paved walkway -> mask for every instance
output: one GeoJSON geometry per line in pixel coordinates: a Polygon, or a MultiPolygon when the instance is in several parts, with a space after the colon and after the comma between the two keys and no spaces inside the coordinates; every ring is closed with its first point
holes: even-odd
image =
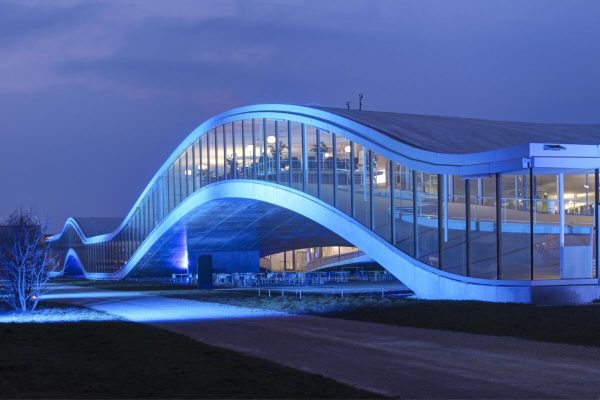
{"type": "MultiPolygon", "coordinates": [[[[402,327],[308,316],[296,316],[180,299],[173,299],[81,288],[65,287],[61,292],[70,296],[69,302],[107,312],[135,321],[143,322],[189,336],[200,341],[277,362],[300,370],[321,374],[330,378],[381,394],[412,398],[598,398],[600,394],[600,349],[577,346],[533,342],[525,340],[402,327]]],[[[65,296],[57,291],[55,297],[65,296]]]]}

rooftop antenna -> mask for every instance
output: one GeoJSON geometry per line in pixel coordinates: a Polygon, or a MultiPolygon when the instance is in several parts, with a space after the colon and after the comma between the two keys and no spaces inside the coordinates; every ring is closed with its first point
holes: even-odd
{"type": "Polygon", "coordinates": [[[363,97],[364,97],[362,93],[360,93],[358,97],[359,97],[359,111],[362,110],[362,101],[363,97]]]}
{"type": "Polygon", "coordinates": [[[348,110],[350,110],[350,107],[351,101],[346,101],[345,103],[347,111],[348,110]]]}

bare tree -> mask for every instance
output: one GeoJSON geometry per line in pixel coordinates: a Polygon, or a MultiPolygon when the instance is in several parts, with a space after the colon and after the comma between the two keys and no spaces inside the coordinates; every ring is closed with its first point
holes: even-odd
{"type": "Polygon", "coordinates": [[[4,291],[3,300],[16,310],[23,312],[35,310],[42,295],[47,291],[48,283],[53,276],[61,274],[62,269],[51,256],[49,244],[43,232],[43,227],[37,215],[32,211],[26,211],[19,208],[3,220],[0,227],[0,278],[4,291]]]}

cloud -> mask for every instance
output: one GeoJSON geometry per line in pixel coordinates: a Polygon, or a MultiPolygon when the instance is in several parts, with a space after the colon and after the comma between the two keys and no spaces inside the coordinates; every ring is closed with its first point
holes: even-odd
{"type": "Polygon", "coordinates": [[[208,3],[186,0],[178,0],[167,2],[148,0],[131,0],[83,1],[67,0],[47,2],[30,0],[21,2],[4,0],[0,5],[0,74],[0,92],[25,93],[45,89],[54,85],[77,83],[77,79],[58,73],[60,65],[71,62],[88,62],[105,59],[113,54],[121,45],[122,38],[127,36],[127,32],[138,24],[153,19],[180,21],[195,21],[227,15],[232,12],[229,1],[212,2],[208,3]]]}

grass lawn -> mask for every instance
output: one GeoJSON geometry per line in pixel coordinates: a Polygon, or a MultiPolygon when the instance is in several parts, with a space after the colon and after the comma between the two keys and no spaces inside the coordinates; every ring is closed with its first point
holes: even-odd
{"type": "Polygon", "coordinates": [[[320,376],[299,371],[266,361],[197,342],[189,338],[149,326],[122,321],[33,324],[0,324],[0,398],[368,398],[381,397],[320,376]]]}
{"type": "Polygon", "coordinates": [[[600,347],[600,337],[597,333],[600,329],[600,305],[560,306],[547,307],[517,304],[504,304],[467,301],[415,301],[405,300],[395,305],[387,307],[359,307],[352,309],[343,309],[323,314],[330,317],[421,328],[438,329],[488,335],[508,336],[548,342],[552,342],[600,347]]]}

